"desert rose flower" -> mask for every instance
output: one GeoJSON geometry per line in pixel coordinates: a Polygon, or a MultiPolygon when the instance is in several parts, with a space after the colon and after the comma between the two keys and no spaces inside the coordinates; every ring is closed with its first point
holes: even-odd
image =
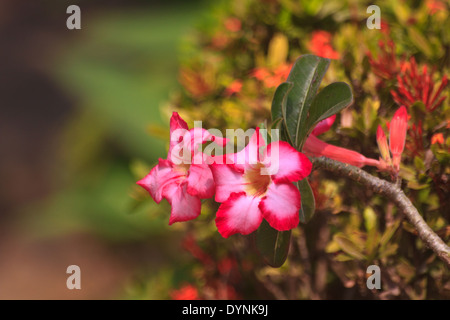
{"type": "Polygon", "coordinates": [[[221,203],[216,216],[216,225],[220,234],[226,238],[237,233],[246,235],[256,231],[264,218],[274,228],[280,231],[292,229],[299,224],[299,211],[301,203],[301,197],[298,188],[294,186],[293,182],[301,180],[310,174],[312,165],[307,157],[290,146],[287,142],[279,141],[273,142],[266,146],[265,142],[260,133],[258,128],[252,136],[248,145],[238,153],[225,155],[226,159],[225,164],[212,164],[211,167],[216,185],[215,200],[221,203]]]}
{"type": "Polygon", "coordinates": [[[155,202],[159,203],[163,198],[168,200],[171,205],[171,212],[169,224],[176,222],[187,221],[195,218],[200,214],[201,206],[201,199],[209,198],[214,195],[215,185],[211,171],[205,160],[205,156],[200,151],[196,150],[199,145],[207,141],[214,141],[222,146],[226,144],[227,140],[219,137],[213,136],[206,130],[199,128],[189,129],[185,121],[174,111],[170,121],[170,134],[171,140],[167,159],[159,159],[159,163],[152,169],[148,175],[136,183],[149,192],[155,202]]]}

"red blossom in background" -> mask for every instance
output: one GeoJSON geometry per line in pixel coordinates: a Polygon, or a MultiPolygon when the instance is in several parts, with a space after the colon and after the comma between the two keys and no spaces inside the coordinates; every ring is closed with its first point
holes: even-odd
{"type": "Polygon", "coordinates": [[[236,32],[241,30],[242,25],[241,21],[238,18],[232,17],[226,19],[224,24],[226,29],[232,32],[236,32]]]}
{"type": "Polygon", "coordinates": [[[413,123],[409,128],[408,130],[408,134],[410,138],[407,142],[405,146],[406,149],[413,155],[419,155],[423,152],[424,148],[423,141],[423,127],[422,122],[420,119],[417,124],[413,123]]]}
{"type": "Polygon", "coordinates": [[[384,161],[388,164],[392,163],[391,162],[391,159],[388,145],[386,136],[384,132],[384,131],[380,125],[378,125],[376,136],[377,142],[383,161],[384,161]]]}
{"type": "Polygon", "coordinates": [[[192,234],[188,234],[183,238],[182,243],[182,247],[186,250],[194,257],[200,261],[204,266],[209,266],[213,265],[213,261],[211,257],[201,249],[196,240],[192,234]]]}
{"type": "Polygon", "coordinates": [[[380,50],[376,59],[371,52],[367,52],[372,71],[376,75],[380,78],[386,80],[390,80],[395,78],[400,70],[401,63],[397,58],[395,51],[395,43],[391,40],[384,41],[380,40],[378,43],[380,50]]]}
{"type": "Polygon", "coordinates": [[[311,134],[307,139],[304,146],[303,151],[308,155],[317,157],[324,156],[328,158],[332,159],[358,167],[362,167],[367,165],[379,167],[379,169],[382,169],[378,160],[367,158],[363,155],[355,151],[349,149],[343,148],[329,144],[319,139],[311,134]]]}
{"type": "Polygon", "coordinates": [[[381,32],[385,34],[385,35],[389,35],[390,31],[389,23],[385,20],[384,19],[380,19],[380,22],[381,32]]]}
{"type": "Polygon", "coordinates": [[[446,8],[445,3],[442,2],[438,0],[427,0],[426,2],[426,6],[430,13],[432,15],[439,11],[447,9],[446,8]]]}
{"type": "Polygon", "coordinates": [[[193,97],[197,99],[204,97],[210,94],[214,90],[214,86],[207,80],[203,74],[189,68],[181,68],[179,74],[179,80],[185,90],[193,97]]]}
{"type": "Polygon", "coordinates": [[[335,51],[331,45],[332,41],[332,35],[328,32],[321,30],[312,32],[312,37],[309,43],[308,48],[312,53],[316,55],[324,58],[333,59],[339,59],[340,57],[339,52],[335,51]]]}
{"type": "Polygon", "coordinates": [[[159,203],[163,198],[168,200],[171,205],[171,212],[169,224],[195,219],[200,214],[201,206],[201,199],[210,198],[214,195],[214,180],[210,169],[203,159],[203,154],[196,149],[198,145],[210,141],[215,141],[221,145],[225,145],[227,140],[222,138],[213,136],[207,131],[201,128],[196,128],[189,130],[185,121],[174,111],[170,121],[170,145],[167,159],[159,159],[159,163],[151,170],[149,174],[136,183],[149,192],[155,202],[159,203]],[[191,154],[187,155],[183,154],[187,150],[191,150],[191,154]],[[183,162],[186,155],[190,163],[183,162]],[[194,157],[198,160],[193,162],[194,157]]]}
{"type": "Polygon", "coordinates": [[[392,97],[397,104],[407,106],[409,109],[415,102],[420,101],[424,103],[426,110],[430,112],[433,111],[441,105],[447,96],[441,96],[441,94],[448,82],[447,76],[445,74],[436,90],[435,89],[435,83],[433,77],[434,69],[428,72],[428,67],[424,65],[421,73],[413,56],[409,62],[402,63],[401,72],[397,75],[398,87],[397,91],[391,90],[392,97]]]}
{"type": "Polygon", "coordinates": [[[392,156],[393,165],[397,172],[399,169],[402,154],[405,146],[406,134],[408,126],[408,117],[406,109],[404,106],[401,106],[395,113],[389,127],[389,148],[391,152],[392,156]]]}
{"type": "Polygon", "coordinates": [[[235,80],[226,88],[225,93],[226,96],[230,96],[232,95],[240,92],[243,86],[243,84],[241,80],[235,80]]]}
{"type": "Polygon", "coordinates": [[[189,284],[184,284],[180,289],[172,290],[169,294],[172,300],[199,300],[199,296],[198,291],[193,285],[189,284]]]}
{"type": "Polygon", "coordinates": [[[343,148],[329,144],[317,138],[315,134],[320,134],[330,129],[336,117],[332,116],[319,122],[314,129],[312,133],[308,137],[305,142],[303,149],[306,155],[318,157],[323,156],[342,162],[350,164],[358,167],[362,167],[366,165],[378,167],[380,170],[384,168],[378,160],[368,158],[357,152],[349,149],[343,148]]]}

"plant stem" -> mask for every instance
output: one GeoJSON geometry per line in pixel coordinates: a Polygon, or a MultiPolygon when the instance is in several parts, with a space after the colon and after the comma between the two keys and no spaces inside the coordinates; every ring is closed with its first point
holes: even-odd
{"type": "Polygon", "coordinates": [[[315,169],[324,169],[340,176],[349,178],[360,183],[373,191],[386,197],[394,203],[404,214],[408,220],[415,228],[420,238],[430,249],[434,251],[439,258],[450,268],[450,248],[427,224],[409,199],[399,187],[394,184],[371,175],[365,171],[353,166],[324,157],[310,158],[315,169]]]}

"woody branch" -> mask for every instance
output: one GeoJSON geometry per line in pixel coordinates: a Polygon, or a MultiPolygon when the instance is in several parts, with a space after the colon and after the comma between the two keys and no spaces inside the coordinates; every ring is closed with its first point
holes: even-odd
{"type": "Polygon", "coordinates": [[[360,183],[374,192],[384,196],[393,202],[403,213],[416,230],[421,240],[450,268],[450,247],[429,227],[410,200],[400,188],[394,184],[373,176],[357,167],[353,166],[324,157],[311,158],[313,165],[313,169],[324,169],[340,176],[349,178],[360,183]]]}

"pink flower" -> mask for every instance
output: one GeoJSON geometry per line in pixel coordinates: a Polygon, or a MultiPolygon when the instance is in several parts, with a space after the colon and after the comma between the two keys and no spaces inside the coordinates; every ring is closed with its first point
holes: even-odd
{"type": "Polygon", "coordinates": [[[408,116],[405,106],[401,106],[395,113],[389,127],[390,128],[389,135],[389,146],[392,156],[394,167],[398,172],[402,153],[404,149],[406,136],[407,126],[408,128],[407,120],[408,116]]]}
{"type": "Polygon", "coordinates": [[[303,149],[306,155],[317,157],[324,156],[341,162],[350,164],[354,166],[361,167],[368,165],[377,167],[381,170],[385,167],[377,160],[368,158],[357,152],[352,150],[331,145],[317,138],[316,135],[320,134],[330,129],[336,117],[336,114],[319,122],[306,140],[303,149]]]}
{"type": "Polygon", "coordinates": [[[434,134],[431,138],[431,144],[436,144],[436,143],[441,145],[444,144],[444,137],[442,133],[438,133],[434,134]]]}
{"type": "Polygon", "coordinates": [[[312,132],[313,136],[317,136],[329,130],[333,124],[336,118],[336,115],[333,115],[319,122],[315,127],[312,132]]]}
{"type": "Polygon", "coordinates": [[[380,125],[378,125],[376,136],[377,142],[382,158],[385,162],[389,164],[391,161],[390,152],[389,154],[389,149],[386,136],[384,132],[384,131],[380,125]]]}
{"type": "Polygon", "coordinates": [[[196,128],[189,130],[185,121],[174,111],[170,121],[170,134],[171,140],[167,159],[159,159],[159,163],[152,169],[148,175],[136,183],[149,192],[155,202],[159,203],[164,197],[171,205],[171,213],[169,221],[169,225],[175,222],[187,221],[195,218],[200,214],[201,206],[201,199],[209,198],[214,195],[215,185],[211,171],[205,160],[205,155],[196,149],[198,145],[207,141],[214,141],[220,145],[225,145],[227,140],[219,137],[213,136],[206,130],[200,128],[196,128]]]}
{"type": "Polygon", "coordinates": [[[270,88],[277,87],[281,82],[285,81],[288,77],[293,65],[292,63],[283,63],[274,69],[269,69],[264,67],[260,67],[256,68],[251,71],[250,75],[263,83],[266,88],[270,88]]]}
{"type": "Polygon", "coordinates": [[[246,235],[257,230],[264,217],[273,228],[280,231],[292,229],[299,224],[299,211],[301,203],[300,191],[291,183],[302,179],[309,175],[313,166],[306,156],[296,150],[287,143],[281,141],[273,142],[266,146],[258,128],[252,136],[249,143],[241,152],[225,155],[227,164],[212,164],[211,167],[216,185],[215,201],[222,203],[216,215],[216,225],[220,234],[225,238],[237,233],[246,235]]]}

